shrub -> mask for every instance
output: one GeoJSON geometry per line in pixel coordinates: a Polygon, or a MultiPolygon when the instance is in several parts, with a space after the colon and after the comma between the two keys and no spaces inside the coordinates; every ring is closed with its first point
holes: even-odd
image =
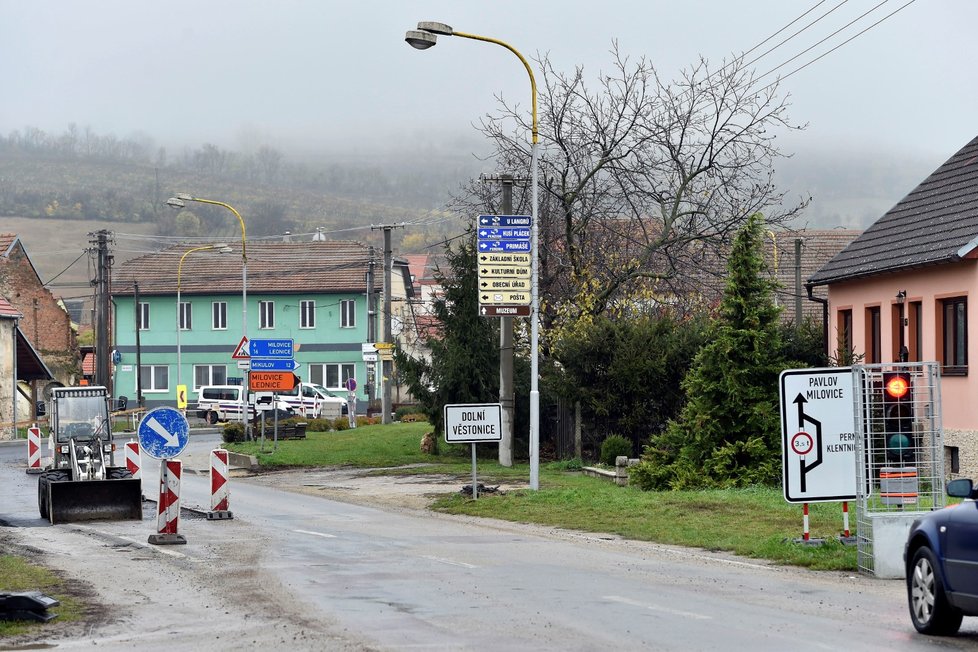
{"type": "Polygon", "coordinates": [[[349,429],[349,422],[347,417],[337,417],[332,423],[333,429],[337,431],[341,431],[349,429]]]}
{"type": "Polygon", "coordinates": [[[228,443],[245,442],[245,431],[242,423],[238,422],[227,422],[223,428],[223,441],[228,443]]]}
{"type": "Polygon", "coordinates": [[[399,418],[400,421],[405,423],[422,422],[427,421],[427,417],[423,414],[419,412],[413,412],[402,415],[399,418]]]}
{"type": "Polygon", "coordinates": [[[318,418],[307,420],[307,432],[327,432],[334,429],[334,421],[330,419],[318,418]]]}
{"type": "Polygon", "coordinates": [[[421,418],[408,418],[417,415],[421,415],[422,413],[420,406],[414,405],[404,405],[397,408],[394,413],[395,420],[402,421],[422,421],[426,419],[422,416],[421,418]]]}
{"type": "Polygon", "coordinates": [[[607,437],[603,442],[601,446],[600,461],[605,464],[614,467],[617,456],[630,456],[632,451],[632,446],[631,441],[627,438],[618,434],[614,434],[607,437]]]}

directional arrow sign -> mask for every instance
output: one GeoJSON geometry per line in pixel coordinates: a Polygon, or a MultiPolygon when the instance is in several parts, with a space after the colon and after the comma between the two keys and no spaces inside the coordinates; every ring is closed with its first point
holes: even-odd
{"type": "Polygon", "coordinates": [[[514,278],[508,279],[492,278],[490,279],[485,279],[480,282],[480,288],[487,290],[519,290],[530,291],[530,280],[525,278],[514,278]]]}
{"type": "Polygon", "coordinates": [[[293,371],[299,368],[300,365],[293,359],[274,359],[276,358],[260,359],[252,358],[250,361],[250,371],[293,371]]]}
{"type": "Polygon", "coordinates": [[[479,226],[521,226],[528,227],[532,225],[532,216],[510,216],[488,215],[483,215],[479,217],[479,226]]]}
{"type": "Polygon", "coordinates": [[[478,241],[478,247],[480,252],[527,252],[531,251],[530,240],[504,240],[485,241],[478,241]]]}
{"type": "Polygon", "coordinates": [[[480,292],[480,302],[487,304],[529,304],[531,296],[529,292],[480,292]]]}
{"type": "Polygon", "coordinates": [[[478,231],[478,239],[529,239],[531,236],[531,230],[528,228],[480,228],[478,231]]]}
{"type": "Polygon", "coordinates": [[[531,254],[509,253],[480,253],[479,258],[479,263],[483,265],[492,264],[509,265],[517,265],[529,267],[531,264],[531,254]]]}
{"type": "Polygon", "coordinates": [[[786,370],[780,376],[783,478],[784,497],[787,502],[817,502],[854,500],[856,495],[855,415],[853,405],[853,386],[851,368],[834,368],[786,370]]]}
{"type": "Polygon", "coordinates": [[[158,407],[146,413],[139,425],[137,431],[142,450],[152,457],[158,459],[168,459],[179,455],[186,446],[189,440],[189,424],[183,414],[178,410],[168,407],[158,407]]]}
{"type": "Polygon", "coordinates": [[[479,266],[478,270],[480,278],[529,278],[531,274],[531,268],[528,266],[511,266],[495,265],[493,266],[479,266]]]}

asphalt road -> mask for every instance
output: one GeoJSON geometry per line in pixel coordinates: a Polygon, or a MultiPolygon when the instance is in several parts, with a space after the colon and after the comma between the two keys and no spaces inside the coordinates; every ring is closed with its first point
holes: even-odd
{"type": "MultiPolygon", "coordinates": [[[[232,522],[183,519],[180,532],[188,538],[186,546],[145,546],[153,520],[50,526],[37,518],[33,477],[23,473],[24,463],[9,458],[10,445],[0,447],[0,535],[40,550],[62,569],[95,578],[125,569],[125,589],[113,582],[91,579],[98,597],[123,615],[59,646],[98,644],[101,649],[151,648],[190,649],[198,644],[223,650],[223,644],[301,649],[546,650],[649,649],[662,650],[917,650],[978,648],[978,619],[966,619],[962,637],[944,640],[919,637],[910,625],[902,582],[877,580],[853,574],[808,572],[711,553],[532,526],[350,504],[266,486],[261,478],[231,480],[232,522]],[[205,623],[220,622],[222,613],[242,629],[223,632],[218,641],[205,623]],[[162,575],[169,583],[169,598],[157,594],[162,575]],[[143,624],[139,632],[119,628],[135,619],[143,624]],[[83,566],[73,561],[74,553],[86,558],[83,566]]],[[[209,505],[207,476],[184,473],[183,504],[209,505]]],[[[191,460],[217,441],[194,437],[187,452],[191,460]]],[[[158,470],[144,476],[144,494],[156,492],[158,470]]]]}

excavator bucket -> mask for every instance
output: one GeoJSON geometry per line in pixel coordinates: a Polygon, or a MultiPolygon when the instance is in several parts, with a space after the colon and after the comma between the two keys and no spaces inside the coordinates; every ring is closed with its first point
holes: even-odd
{"type": "Polygon", "coordinates": [[[49,510],[50,522],[54,524],[92,520],[142,520],[142,500],[141,479],[107,479],[87,481],[57,481],[49,483],[49,510]]]}

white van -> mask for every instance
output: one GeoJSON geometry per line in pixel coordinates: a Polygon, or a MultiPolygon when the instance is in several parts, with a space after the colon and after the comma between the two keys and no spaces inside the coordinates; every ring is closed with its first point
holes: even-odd
{"type": "Polygon", "coordinates": [[[320,385],[305,383],[298,383],[292,390],[279,392],[279,398],[291,406],[297,414],[309,419],[316,418],[323,418],[330,419],[340,417],[346,404],[346,400],[331,393],[320,385]]]}
{"type": "MultiPolygon", "coordinates": [[[[245,387],[238,385],[201,386],[198,391],[198,399],[196,407],[196,415],[211,424],[227,421],[241,421],[241,397],[245,387]]],[[[294,408],[280,398],[273,406],[271,395],[266,396],[251,394],[249,404],[249,420],[254,420],[260,412],[268,412],[276,408],[281,411],[280,418],[286,418],[295,414],[294,408]]]]}

